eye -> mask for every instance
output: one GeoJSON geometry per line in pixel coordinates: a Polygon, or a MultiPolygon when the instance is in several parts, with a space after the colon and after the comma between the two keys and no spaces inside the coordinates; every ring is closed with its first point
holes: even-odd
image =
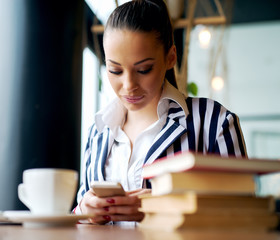
{"type": "Polygon", "coordinates": [[[142,74],[146,74],[150,72],[153,68],[154,67],[151,67],[145,70],[139,70],[138,73],[142,74]]]}
{"type": "Polygon", "coordinates": [[[115,71],[109,70],[110,73],[115,75],[119,75],[123,72],[121,71],[115,71]]]}

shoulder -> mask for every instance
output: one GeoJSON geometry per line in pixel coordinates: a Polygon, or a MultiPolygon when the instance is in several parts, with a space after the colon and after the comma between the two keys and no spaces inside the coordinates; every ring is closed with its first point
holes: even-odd
{"type": "Polygon", "coordinates": [[[212,115],[216,115],[217,114],[222,115],[224,114],[226,116],[230,114],[235,115],[234,113],[233,113],[225,107],[220,103],[219,102],[209,98],[204,98],[202,97],[198,98],[190,97],[185,98],[189,113],[192,114],[197,112],[201,114],[206,113],[212,113],[212,115]]]}
{"type": "Polygon", "coordinates": [[[95,135],[96,137],[96,135],[98,132],[97,128],[95,123],[93,123],[88,130],[88,134],[89,138],[93,138],[95,135]]]}
{"type": "Polygon", "coordinates": [[[170,99],[168,114],[170,118],[179,118],[183,117],[186,118],[194,116],[200,116],[200,118],[204,118],[205,114],[209,117],[214,116],[215,118],[217,117],[221,118],[220,117],[224,118],[229,115],[235,115],[235,114],[231,112],[220,103],[214,100],[209,98],[197,97],[186,97],[185,100],[185,106],[183,107],[182,108],[183,104],[180,104],[172,99],[170,99]]]}
{"type": "Polygon", "coordinates": [[[91,127],[89,128],[88,133],[88,137],[89,141],[91,138],[91,140],[97,138],[105,136],[107,136],[110,131],[109,127],[107,126],[103,127],[101,132],[100,130],[99,130],[96,124],[97,123],[93,123],[91,127]]]}
{"type": "Polygon", "coordinates": [[[223,105],[218,102],[214,100],[209,98],[199,97],[187,97],[185,100],[188,107],[192,107],[194,109],[201,107],[201,108],[209,106],[212,106],[223,107],[224,109],[223,105]]]}
{"type": "Polygon", "coordinates": [[[104,128],[102,132],[100,132],[96,126],[96,124],[93,124],[90,128],[88,132],[87,144],[86,145],[86,150],[94,148],[98,148],[103,147],[103,146],[112,136],[110,129],[107,127],[104,128]]]}
{"type": "Polygon", "coordinates": [[[98,132],[97,127],[96,129],[96,124],[94,123],[89,127],[87,135],[87,140],[86,149],[89,149],[91,144],[92,144],[93,139],[94,139],[98,132]]]}

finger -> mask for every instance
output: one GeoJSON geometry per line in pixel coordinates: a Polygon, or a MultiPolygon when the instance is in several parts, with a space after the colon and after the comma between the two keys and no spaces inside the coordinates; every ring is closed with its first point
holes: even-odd
{"type": "Polygon", "coordinates": [[[133,191],[129,192],[129,196],[139,196],[145,194],[150,194],[151,193],[151,189],[140,189],[136,191],[133,191]]]}
{"type": "Polygon", "coordinates": [[[142,221],[144,217],[144,213],[140,212],[137,212],[139,213],[128,215],[110,215],[110,219],[113,221],[138,221],[136,222],[142,221]]]}
{"type": "Polygon", "coordinates": [[[109,208],[108,207],[100,208],[93,208],[89,207],[87,208],[81,213],[93,216],[98,216],[107,215],[109,211],[109,208]]]}
{"type": "Polygon", "coordinates": [[[130,215],[134,214],[139,213],[139,210],[138,210],[140,206],[138,203],[137,205],[123,206],[112,206],[107,208],[107,214],[110,215],[120,214],[123,215],[130,215]]]}
{"type": "Polygon", "coordinates": [[[127,196],[123,197],[118,197],[108,198],[107,197],[106,202],[110,204],[109,206],[120,205],[124,205],[124,206],[128,205],[132,205],[137,204],[140,202],[139,198],[136,196],[127,196]]]}
{"type": "Polygon", "coordinates": [[[134,190],[125,192],[128,194],[128,195],[136,193],[140,191],[142,191],[142,189],[138,189],[134,190]]]}
{"type": "Polygon", "coordinates": [[[99,216],[95,216],[89,219],[89,222],[92,224],[105,224],[111,221],[111,216],[107,215],[101,215],[99,216]]]}
{"type": "Polygon", "coordinates": [[[101,208],[105,207],[109,205],[106,201],[106,200],[99,198],[95,196],[91,198],[87,201],[88,206],[92,207],[93,208],[101,208]]]}
{"type": "Polygon", "coordinates": [[[80,203],[80,208],[83,214],[103,215],[106,214],[108,210],[105,208],[109,205],[110,205],[106,200],[106,199],[99,198],[95,196],[92,192],[88,191],[84,196],[81,202],[80,203]]]}

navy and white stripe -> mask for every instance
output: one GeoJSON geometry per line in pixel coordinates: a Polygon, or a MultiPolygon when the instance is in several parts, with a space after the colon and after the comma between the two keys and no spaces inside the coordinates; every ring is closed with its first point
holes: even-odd
{"type": "MultiPolygon", "coordinates": [[[[175,101],[170,101],[167,119],[165,125],[156,137],[152,145],[148,151],[145,159],[145,163],[151,163],[158,158],[166,156],[170,156],[179,151],[186,151],[201,152],[205,154],[210,153],[217,153],[223,156],[227,156],[232,155],[237,157],[246,156],[246,149],[238,117],[217,102],[206,98],[195,98],[187,97],[186,102],[189,113],[186,117],[182,108],[175,101]]],[[[81,186],[78,195],[78,201],[81,199],[85,192],[89,190],[90,182],[94,180],[104,180],[104,167],[113,142],[112,135],[108,127],[104,127],[103,131],[99,133],[94,124],[89,135],[88,142],[85,153],[85,160],[82,173],[83,174],[81,186]]]]}

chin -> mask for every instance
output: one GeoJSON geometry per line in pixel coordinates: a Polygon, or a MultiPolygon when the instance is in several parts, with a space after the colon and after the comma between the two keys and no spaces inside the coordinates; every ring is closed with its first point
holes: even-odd
{"type": "Polygon", "coordinates": [[[131,104],[127,103],[123,105],[125,106],[125,108],[129,111],[138,111],[144,108],[146,106],[143,104],[131,104]]]}

